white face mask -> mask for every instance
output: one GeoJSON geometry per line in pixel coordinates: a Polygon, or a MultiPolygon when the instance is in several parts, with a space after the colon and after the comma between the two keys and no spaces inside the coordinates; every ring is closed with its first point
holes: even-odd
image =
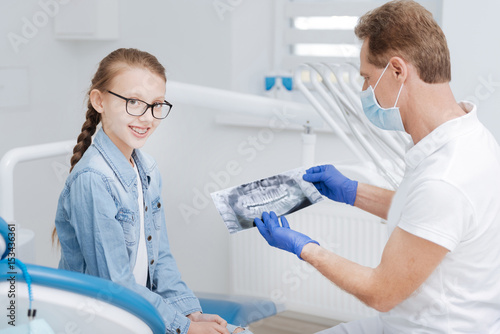
{"type": "Polygon", "coordinates": [[[375,96],[374,91],[383,75],[389,66],[389,62],[377,81],[374,88],[370,86],[365,90],[360,93],[361,101],[363,110],[367,118],[376,126],[382,129],[387,130],[405,131],[402,121],[400,112],[398,107],[396,107],[400,94],[404,84],[402,84],[397,96],[394,107],[390,108],[382,108],[378,103],[375,96]]]}

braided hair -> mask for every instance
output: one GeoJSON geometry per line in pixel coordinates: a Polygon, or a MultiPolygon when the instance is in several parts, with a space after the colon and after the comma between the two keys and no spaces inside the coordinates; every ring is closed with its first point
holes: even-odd
{"type": "MultiPolygon", "coordinates": [[[[92,143],[92,136],[94,135],[101,120],[101,115],[93,106],[90,99],[90,93],[94,90],[98,90],[105,93],[109,87],[112,80],[125,69],[130,68],[144,68],[161,77],[166,82],[165,68],[160,63],[156,57],[146,52],[131,48],[121,48],[112,52],[102,59],[94,76],[87,94],[87,106],[86,119],[82,126],[81,131],[77,139],[77,143],[73,150],[73,154],[70,160],[70,173],[74,167],[80,160],[92,143]]],[[[55,227],[52,233],[52,241],[54,242],[58,234],[55,227]]]]}

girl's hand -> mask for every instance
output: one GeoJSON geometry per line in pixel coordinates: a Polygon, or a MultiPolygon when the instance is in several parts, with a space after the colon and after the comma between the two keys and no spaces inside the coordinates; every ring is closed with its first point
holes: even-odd
{"type": "Polygon", "coordinates": [[[215,322],[196,322],[192,321],[189,327],[187,334],[230,334],[230,332],[223,326],[222,326],[215,322]]]}
{"type": "MultiPolygon", "coordinates": [[[[187,316],[192,322],[214,322],[218,324],[223,327],[227,327],[227,321],[224,320],[224,319],[217,315],[209,314],[203,314],[200,312],[195,312],[187,316]]],[[[233,334],[236,334],[244,331],[246,329],[239,327],[233,331],[233,334]]],[[[192,334],[189,332],[188,330],[188,334],[192,334]]],[[[191,326],[189,329],[191,330],[191,326]]]]}
{"type": "Polygon", "coordinates": [[[226,327],[228,322],[224,320],[224,319],[217,315],[209,314],[204,314],[200,312],[195,312],[193,313],[192,313],[187,316],[191,321],[198,322],[214,322],[224,327],[226,327]]]}

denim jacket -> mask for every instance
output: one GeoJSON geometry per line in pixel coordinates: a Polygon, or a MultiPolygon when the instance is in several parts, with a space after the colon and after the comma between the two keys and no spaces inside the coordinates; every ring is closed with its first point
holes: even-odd
{"type": "Polygon", "coordinates": [[[168,333],[187,333],[191,321],[185,315],[202,310],[198,300],[182,280],[169,246],[167,235],[164,211],[164,203],[161,196],[161,178],[155,160],[135,149],[133,155],[142,183],[144,203],[144,223],[149,270],[147,287],[137,284],[133,275],[140,235],[140,224],[136,174],[133,168],[121,152],[101,129],[96,135],[93,143],[88,149],[69,175],[59,199],[55,222],[62,251],[59,268],[88,274],[111,280],[140,294],[158,309],[163,318],[168,333]]]}

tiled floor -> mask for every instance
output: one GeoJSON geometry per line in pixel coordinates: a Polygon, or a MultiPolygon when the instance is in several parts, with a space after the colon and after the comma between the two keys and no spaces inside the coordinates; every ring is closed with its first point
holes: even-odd
{"type": "Polygon", "coordinates": [[[289,311],[285,311],[275,316],[265,319],[250,326],[250,330],[255,334],[312,334],[317,332],[337,325],[340,322],[332,320],[318,317],[305,315],[289,311]]]}

